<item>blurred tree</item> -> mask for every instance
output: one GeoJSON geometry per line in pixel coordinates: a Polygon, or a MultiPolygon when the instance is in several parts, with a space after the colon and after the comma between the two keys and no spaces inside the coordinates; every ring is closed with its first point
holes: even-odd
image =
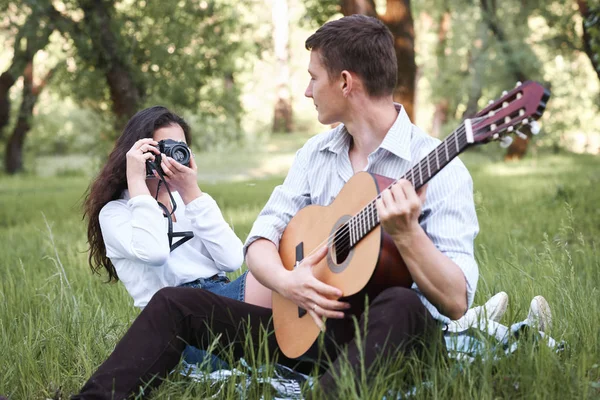
{"type": "MultiPolygon", "coordinates": [[[[438,18],[438,26],[436,52],[437,68],[435,73],[436,77],[436,80],[443,80],[446,72],[446,59],[447,39],[451,21],[451,16],[448,2],[444,0],[442,4],[442,8],[438,18]]],[[[430,134],[435,137],[440,137],[443,125],[445,124],[448,119],[448,115],[450,104],[448,97],[441,96],[435,100],[435,110],[433,114],[432,128],[431,129],[430,134]]]]}
{"type": "MultiPolygon", "coordinates": [[[[11,88],[22,75],[23,77],[23,91],[21,105],[19,109],[16,123],[12,132],[6,143],[4,164],[6,172],[13,174],[22,170],[22,152],[26,136],[31,128],[31,121],[33,113],[33,108],[41,91],[52,74],[51,70],[39,85],[34,85],[33,78],[33,64],[36,53],[48,44],[51,33],[61,24],[62,20],[59,14],[55,12],[54,7],[48,2],[40,1],[30,3],[30,12],[23,24],[18,28],[14,43],[13,59],[11,65],[0,76],[0,140],[10,119],[11,103],[9,93],[11,88]]],[[[6,8],[8,4],[4,3],[2,8],[6,8]]]]}
{"type": "Polygon", "coordinates": [[[21,105],[18,113],[17,120],[6,146],[5,167],[7,173],[13,174],[23,169],[22,151],[26,136],[31,128],[31,122],[33,114],[33,109],[40,94],[52,76],[53,70],[50,70],[45,77],[39,84],[34,84],[33,77],[33,73],[34,63],[31,59],[26,66],[23,75],[23,88],[21,105]]]}
{"type": "MultiPolygon", "coordinates": [[[[84,14],[81,28],[77,33],[89,39],[89,45],[84,49],[89,50],[87,62],[100,70],[104,77],[109,90],[113,113],[117,129],[121,128],[131,116],[135,114],[139,109],[144,92],[141,80],[134,77],[133,67],[127,46],[118,31],[118,18],[115,22],[115,0],[79,0],[79,5],[84,14]]],[[[76,40],[79,50],[83,52],[83,39],[80,35],[76,40]]]]}
{"type": "Polygon", "coordinates": [[[576,0],[580,14],[583,18],[582,24],[583,38],[582,36],[583,48],[591,63],[599,79],[600,79],[600,6],[596,5],[591,8],[590,7],[587,0],[576,0]]]}
{"type": "MultiPolygon", "coordinates": [[[[14,43],[14,53],[11,65],[0,76],[0,140],[3,136],[4,129],[10,120],[11,102],[9,91],[23,73],[27,64],[32,62],[33,58],[37,51],[44,48],[48,43],[50,34],[54,28],[54,21],[47,17],[47,12],[53,8],[47,4],[40,2],[33,7],[23,23],[16,32],[14,43]]],[[[8,3],[3,1],[1,9],[6,12],[8,8],[8,3]]]]}
{"type": "Polygon", "coordinates": [[[273,0],[272,10],[273,36],[274,45],[276,85],[276,97],[274,109],[273,124],[272,131],[290,133],[293,129],[293,113],[289,83],[290,76],[289,65],[289,21],[288,4],[287,0],[273,0]]]}
{"type": "MultiPolygon", "coordinates": [[[[172,4],[140,1],[135,3],[110,0],[65,0],[58,2],[39,0],[24,0],[17,2],[1,0],[0,10],[12,10],[20,15],[3,28],[14,34],[14,48],[12,64],[0,77],[0,131],[8,124],[11,110],[9,90],[23,73],[25,66],[31,64],[36,53],[46,47],[53,31],[59,32],[62,39],[59,58],[64,61],[56,67],[52,85],[63,97],[75,99],[78,103],[103,113],[110,108],[116,128],[105,137],[111,142],[128,118],[142,107],[157,103],[176,108],[178,112],[191,114],[192,121],[202,126],[202,132],[195,134],[204,138],[198,147],[207,147],[224,140],[235,140],[241,137],[241,106],[239,100],[239,90],[234,83],[235,73],[244,67],[244,59],[262,46],[262,38],[247,34],[250,21],[246,16],[253,2],[238,3],[231,0],[194,0],[172,4]]],[[[20,163],[26,131],[31,124],[20,124],[19,137],[7,142],[6,164],[20,163]]],[[[23,105],[19,113],[19,121],[29,121],[37,96],[23,91],[23,105]]],[[[22,165],[15,165],[8,169],[11,173],[21,169],[22,165]]]]}

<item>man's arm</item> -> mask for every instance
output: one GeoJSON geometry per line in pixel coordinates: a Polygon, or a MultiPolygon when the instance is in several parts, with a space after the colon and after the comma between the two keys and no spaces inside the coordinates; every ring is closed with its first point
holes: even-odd
{"type": "Polygon", "coordinates": [[[458,265],[438,250],[422,228],[418,224],[414,231],[406,232],[401,239],[394,240],[399,251],[414,281],[428,300],[438,308],[440,312],[453,320],[458,319],[464,315],[468,308],[467,299],[467,291],[465,277],[458,265]]]}
{"type": "Polygon", "coordinates": [[[277,245],[285,228],[293,216],[302,208],[310,204],[310,191],[307,178],[307,173],[301,150],[297,154],[284,183],[276,188],[255,222],[245,245],[246,263],[249,269],[257,280],[264,286],[282,295],[308,311],[318,326],[323,328],[321,317],[336,318],[343,318],[344,314],[340,310],[348,309],[347,303],[336,301],[343,295],[341,291],[316,279],[312,273],[312,267],[320,262],[328,252],[326,247],[305,258],[293,271],[286,270],[279,255],[277,245]]]}
{"type": "Polygon", "coordinates": [[[418,221],[425,198],[425,191],[421,189],[419,197],[410,182],[404,180],[393,186],[391,191],[384,192],[378,206],[383,227],[393,237],[397,247],[412,276],[415,283],[426,298],[443,314],[452,319],[456,319],[463,315],[473,298],[477,280],[477,266],[473,257],[473,241],[478,229],[472,196],[472,187],[470,177],[462,165],[455,164],[438,177],[438,181],[429,190],[429,208],[423,221],[418,221]]]}

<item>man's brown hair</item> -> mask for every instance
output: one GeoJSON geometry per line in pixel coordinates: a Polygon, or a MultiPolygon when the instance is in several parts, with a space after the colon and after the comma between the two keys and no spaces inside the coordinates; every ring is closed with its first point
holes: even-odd
{"type": "Polygon", "coordinates": [[[394,46],[394,38],[386,26],[378,19],[362,15],[352,15],[326,23],[306,40],[305,45],[307,50],[318,51],[322,62],[328,72],[329,79],[333,78],[342,71],[346,70],[356,73],[364,82],[369,95],[373,97],[379,97],[392,94],[397,82],[397,61],[394,46]]]}

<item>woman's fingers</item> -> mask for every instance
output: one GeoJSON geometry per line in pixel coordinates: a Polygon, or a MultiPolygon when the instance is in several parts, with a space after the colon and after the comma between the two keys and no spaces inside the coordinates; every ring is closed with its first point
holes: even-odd
{"type": "Polygon", "coordinates": [[[161,166],[164,174],[165,175],[169,176],[172,174],[172,170],[169,168],[170,162],[167,166],[168,161],[165,155],[163,153],[162,158],[161,166]]]}
{"type": "Polygon", "coordinates": [[[158,148],[149,144],[142,144],[142,146],[140,146],[139,150],[143,153],[151,152],[156,154],[160,154],[160,152],[158,148]]]}
{"type": "Polygon", "coordinates": [[[142,154],[142,158],[146,160],[150,160],[154,161],[155,159],[155,155],[153,153],[147,152],[142,154]]]}
{"type": "Polygon", "coordinates": [[[180,172],[185,172],[187,167],[186,167],[170,157],[167,158],[169,165],[172,169],[175,169],[180,172]]]}
{"type": "Polygon", "coordinates": [[[151,138],[145,138],[139,140],[134,144],[133,148],[139,149],[141,147],[145,144],[150,144],[155,146],[158,145],[158,142],[151,138]]]}

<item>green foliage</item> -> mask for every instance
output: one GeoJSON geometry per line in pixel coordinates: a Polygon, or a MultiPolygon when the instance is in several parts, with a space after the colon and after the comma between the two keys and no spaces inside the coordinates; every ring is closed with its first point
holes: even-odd
{"type": "Polygon", "coordinates": [[[306,9],[306,13],[305,18],[301,21],[305,24],[313,28],[317,28],[329,20],[334,15],[340,12],[340,1],[336,0],[305,0],[304,2],[306,9]]]}
{"type": "MultiPolygon", "coordinates": [[[[79,105],[96,112],[94,119],[107,120],[111,99],[106,72],[112,65],[104,65],[103,59],[116,57],[130,67],[133,80],[141,95],[141,107],[158,104],[165,105],[195,120],[202,129],[195,129],[196,143],[202,148],[241,139],[243,131],[240,123],[243,110],[240,103],[240,86],[234,82],[238,73],[249,69],[268,38],[263,31],[255,30],[252,15],[260,4],[254,0],[239,2],[228,0],[202,0],[173,3],[120,1],[109,7],[110,28],[117,42],[107,44],[118,51],[117,55],[100,54],[91,42],[102,40],[98,35],[104,21],[99,16],[86,14],[87,0],[72,0],[61,3],[61,15],[69,22],[58,26],[60,35],[52,37],[48,50],[55,71],[51,89],[65,99],[70,99],[79,105]]],[[[31,6],[14,11],[19,18],[29,15],[35,10],[43,8],[39,2],[23,2],[31,6]]],[[[102,124],[102,137],[112,142],[118,133],[108,125],[102,124]]]]}

